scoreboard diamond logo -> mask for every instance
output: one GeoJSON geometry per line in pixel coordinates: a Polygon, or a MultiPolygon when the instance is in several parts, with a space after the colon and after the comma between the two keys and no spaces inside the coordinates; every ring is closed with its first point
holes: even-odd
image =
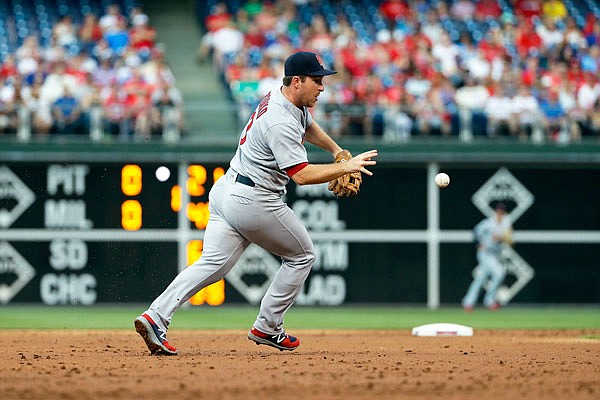
{"type": "Polygon", "coordinates": [[[509,201],[514,203],[515,207],[510,211],[509,215],[513,223],[534,203],[534,196],[505,168],[500,168],[472,197],[473,204],[486,216],[494,215],[493,202],[498,201],[509,201]]]}
{"type": "Polygon", "coordinates": [[[245,251],[231,271],[227,276],[226,279],[234,288],[252,304],[258,304],[261,300],[272,280],[281,265],[270,253],[255,245],[251,244],[245,251]]]}
{"type": "Polygon", "coordinates": [[[8,279],[1,278],[1,280],[8,283],[0,283],[0,304],[7,304],[35,275],[35,270],[8,242],[0,242],[0,277],[7,275],[8,279]],[[12,280],[12,275],[16,275],[16,279],[12,280]]]}
{"type": "Polygon", "coordinates": [[[35,195],[10,169],[5,166],[0,166],[0,228],[8,228],[35,200],[35,195]]]}

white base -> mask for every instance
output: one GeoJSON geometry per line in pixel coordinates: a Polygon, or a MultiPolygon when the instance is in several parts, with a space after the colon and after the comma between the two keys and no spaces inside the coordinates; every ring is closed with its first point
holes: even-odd
{"type": "Polygon", "coordinates": [[[445,337],[452,336],[473,336],[473,329],[470,327],[462,325],[450,323],[433,323],[416,327],[412,329],[412,335],[417,336],[436,337],[441,336],[445,337]]]}

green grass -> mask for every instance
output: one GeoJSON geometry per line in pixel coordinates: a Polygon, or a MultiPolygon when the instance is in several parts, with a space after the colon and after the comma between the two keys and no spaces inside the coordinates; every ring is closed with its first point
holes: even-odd
{"type": "MultiPolygon", "coordinates": [[[[422,307],[393,306],[327,307],[292,307],[286,317],[286,329],[407,329],[427,323],[444,322],[463,324],[478,329],[600,329],[600,307],[561,306],[557,307],[532,307],[510,306],[495,312],[491,312],[484,309],[476,309],[474,313],[467,314],[457,307],[432,310],[422,307]]],[[[0,329],[132,329],[134,318],[146,307],[118,306],[58,307],[10,305],[0,307],[0,329]]],[[[182,308],[174,315],[172,327],[180,329],[247,329],[256,317],[259,307],[243,306],[227,306],[213,307],[204,306],[182,308]]]]}

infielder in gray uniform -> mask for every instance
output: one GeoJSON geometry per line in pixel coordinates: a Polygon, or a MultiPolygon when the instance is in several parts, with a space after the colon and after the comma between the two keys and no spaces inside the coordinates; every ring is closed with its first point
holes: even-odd
{"type": "Polygon", "coordinates": [[[497,203],[494,208],[496,213],[477,224],[474,229],[474,235],[478,244],[477,249],[477,259],[479,263],[479,267],[473,280],[462,302],[465,311],[469,312],[473,310],[481,289],[485,282],[489,279],[490,283],[483,300],[484,305],[492,310],[496,310],[499,306],[496,300],[496,293],[505,276],[505,270],[501,263],[500,258],[502,246],[512,244],[512,225],[509,218],[505,214],[505,205],[502,203],[497,203]]]}
{"type": "Polygon", "coordinates": [[[167,342],[166,333],[175,311],[201,289],[224,278],[251,242],[282,258],[282,264],[262,300],[257,318],[247,335],[250,340],[284,350],[293,350],[299,346],[301,340],[286,333],[283,327],[285,313],[293,304],[310,271],[315,259],[314,247],[308,232],[299,219],[281,198],[290,179],[300,185],[325,183],[351,172],[360,172],[367,175],[373,175],[365,167],[376,165],[377,150],[370,150],[341,163],[313,164],[308,162],[304,141],[311,143],[335,155],[342,150],[312,118],[308,108],[314,106],[320,93],[324,90],[323,77],[337,72],[324,68],[318,56],[310,52],[297,52],[286,59],[283,86],[266,95],[255,110],[242,132],[237,150],[225,175],[215,183],[209,194],[209,206],[210,216],[204,237],[203,254],[196,262],[179,273],[163,293],[158,296],[146,311],[135,320],[136,331],[141,335],[152,354],[177,354],[177,349],[167,342]]]}

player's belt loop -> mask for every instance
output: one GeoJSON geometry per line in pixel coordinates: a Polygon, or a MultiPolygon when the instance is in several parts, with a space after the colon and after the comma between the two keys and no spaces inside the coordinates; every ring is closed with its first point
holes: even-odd
{"type": "Polygon", "coordinates": [[[255,187],[255,183],[249,178],[238,173],[236,177],[235,181],[251,187],[255,187]]]}

